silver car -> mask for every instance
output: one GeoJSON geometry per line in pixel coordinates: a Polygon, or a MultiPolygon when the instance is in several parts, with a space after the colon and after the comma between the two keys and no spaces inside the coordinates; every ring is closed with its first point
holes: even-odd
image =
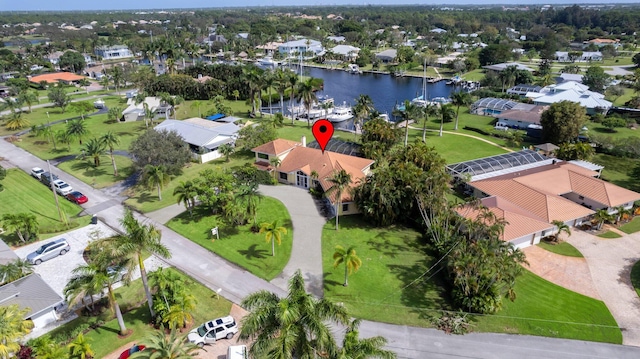
{"type": "Polygon", "coordinates": [[[37,265],[43,262],[58,256],[66,254],[70,249],[70,245],[66,239],[62,238],[55,241],[50,242],[43,245],[34,252],[29,254],[26,259],[29,263],[37,265]]]}

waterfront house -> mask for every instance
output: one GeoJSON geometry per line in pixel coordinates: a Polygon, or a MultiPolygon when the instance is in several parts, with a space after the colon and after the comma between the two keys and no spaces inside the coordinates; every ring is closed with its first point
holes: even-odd
{"type": "Polygon", "coordinates": [[[397,57],[397,50],[395,49],[389,49],[383,51],[376,54],[375,55],[376,59],[382,62],[383,63],[390,63],[395,61],[397,57]]]}
{"type": "Polygon", "coordinates": [[[333,54],[338,55],[342,60],[347,61],[354,61],[357,59],[360,48],[349,45],[337,45],[330,50],[333,54]]]}
{"type": "Polygon", "coordinates": [[[542,89],[540,93],[530,93],[526,96],[531,98],[536,105],[548,105],[563,101],[569,101],[578,103],[586,109],[587,114],[605,113],[612,107],[612,102],[605,100],[604,95],[599,93],[588,90],[588,86],[574,81],[568,81],[560,84],[547,86],[542,89]]]}
{"type": "Polygon", "coordinates": [[[145,104],[153,114],[153,119],[162,118],[167,118],[173,107],[163,101],[158,97],[145,97],[144,101],[140,103],[136,103],[134,98],[128,98],[127,103],[128,107],[122,111],[122,117],[120,118],[120,122],[127,122],[143,120],[145,119],[145,104]]]}
{"type": "MultiPolygon", "coordinates": [[[[338,171],[344,170],[351,175],[352,182],[351,187],[355,187],[358,181],[370,174],[370,168],[374,161],[370,159],[362,158],[329,151],[322,151],[316,148],[306,147],[306,138],[302,136],[302,141],[298,142],[281,139],[277,139],[252,149],[255,154],[255,167],[270,172],[275,171],[275,177],[279,182],[307,189],[318,186],[325,193],[332,185],[327,179],[338,171]],[[282,163],[275,169],[271,164],[272,158],[278,158],[282,163]]],[[[340,215],[360,213],[353,200],[351,190],[342,193],[340,215]]],[[[337,201],[335,193],[328,196],[328,200],[334,208],[337,201]]]]}
{"type": "Polygon", "coordinates": [[[126,45],[114,45],[112,46],[102,46],[96,47],[95,51],[95,55],[105,60],[116,60],[128,58],[133,57],[133,54],[126,45]]]}
{"type": "Polygon", "coordinates": [[[325,51],[322,45],[319,41],[308,39],[301,39],[282,43],[278,48],[279,53],[285,55],[292,56],[292,55],[313,53],[313,56],[322,55],[325,51]]]}

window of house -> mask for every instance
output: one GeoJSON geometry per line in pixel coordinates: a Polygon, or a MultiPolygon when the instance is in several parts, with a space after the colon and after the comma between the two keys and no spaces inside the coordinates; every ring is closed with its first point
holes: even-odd
{"type": "Polygon", "coordinates": [[[288,175],[289,174],[282,172],[279,173],[279,178],[282,180],[288,180],[288,175]]]}
{"type": "Polygon", "coordinates": [[[342,212],[348,212],[349,210],[349,205],[348,203],[346,204],[342,204],[342,212]]]}
{"type": "Polygon", "coordinates": [[[257,154],[258,158],[268,160],[269,158],[270,157],[266,154],[262,153],[259,153],[257,154]]]}

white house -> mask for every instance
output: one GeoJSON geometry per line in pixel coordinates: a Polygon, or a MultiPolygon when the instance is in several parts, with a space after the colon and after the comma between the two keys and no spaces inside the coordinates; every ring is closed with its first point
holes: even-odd
{"type": "Polygon", "coordinates": [[[397,56],[397,50],[395,49],[389,49],[376,54],[375,55],[376,59],[377,59],[384,63],[394,62],[397,56]]]}
{"type": "Polygon", "coordinates": [[[431,29],[430,32],[440,34],[446,33],[448,32],[444,29],[440,28],[433,28],[435,29],[431,29]]]}
{"type": "Polygon", "coordinates": [[[327,39],[336,43],[341,43],[346,41],[344,40],[346,40],[344,36],[327,36],[327,39]]]}
{"type": "Polygon", "coordinates": [[[320,42],[315,40],[307,39],[301,39],[299,40],[291,41],[281,44],[278,48],[279,53],[284,55],[305,54],[311,52],[315,55],[319,55],[323,54],[325,50],[320,42]]]}
{"type": "Polygon", "coordinates": [[[588,86],[582,84],[574,81],[568,81],[560,84],[547,86],[538,93],[530,93],[526,96],[532,99],[535,105],[549,105],[557,102],[566,101],[575,102],[586,108],[587,114],[605,113],[611,108],[612,102],[605,100],[604,95],[599,93],[588,90],[588,86]]]}
{"type": "Polygon", "coordinates": [[[586,52],[576,52],[576,55],[580,55],[574,57],[570,56],[570,52],[560,51],[555,52],[555,57],[558,62],[587,62],[602,61],[603,59],[602,53],[600,51],[592,52],[584,51],[586,52]]]}
{"type": "Polygon", "coordinates": [[[180,121],[178,120],[165,120],[153,129],[157,131],[173,131],[180,135],[193,153],[193,157],[198,159],[202,163],[217,159],[223,155],[217,151],[219,147],[224,144],[230,144],[235,145],[240,127],[235,124],[232,118],[227,117],[219,120],[208,120],[200,118],[192,118],[180,121]]]}
{"type": "Polygon", "coordinates": [[[111,46],[100,46],[95,49],[95,54],[105,60],[120,59],[128,58],[133,57],[133,54],[126,45],[115,45],[111,46]]]}
{"type": "Polygon", "coordinates": [[[128,106],[122,113],[121,122],[129,122],[133,121],[144,120],[145,116],[145,104],[154,115],[152,119],[163,118],[167,118],[172,108],[172,106],[165,103],[158,97],[146,97],[143,102],[135,104],[135,98],[129,98],[127,102],[128,106]]]}
{"type": "Polygon", "coordinates": [[[360,50],[360,48],[349,45],[338,45],[329,50],[333,53],[340,56],[344,59],[348,61],[352,61],[356,59],[360,50]]]}

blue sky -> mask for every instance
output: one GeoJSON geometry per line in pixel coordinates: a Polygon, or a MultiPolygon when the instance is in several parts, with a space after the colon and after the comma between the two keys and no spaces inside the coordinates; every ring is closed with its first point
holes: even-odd
{"type": "MultiPolygon", "coordinates": [[[[232,1],[222,0],[108,0],[99,1],[85,0],[24,0],[20,1],[0,0],[0,11],[16,11],[25,10],[29,11],[48,10],[103,10],[126,9],[150,9],[173,8],[179,7],[184,8],[195,8],[229,6],[272,6],[329,5],[362,5],[369,4],[373,5],[386,4],[442,4],[447,2],[442,0],[331,0],[236,0],[232,1]]],[[[464,3],[471,4],[514,4],[514,0],[462,0],[449,3],[460,4],[464,3]]],[[[574,3],[569,0],[529,0],[515,3],[543,4],[574,3]]],[[[603,0],[584,0],[579,3],[603,3],[603,0]]],[[[637,0],[622,0],[615,3],[633,3],[637,0]]]]}

